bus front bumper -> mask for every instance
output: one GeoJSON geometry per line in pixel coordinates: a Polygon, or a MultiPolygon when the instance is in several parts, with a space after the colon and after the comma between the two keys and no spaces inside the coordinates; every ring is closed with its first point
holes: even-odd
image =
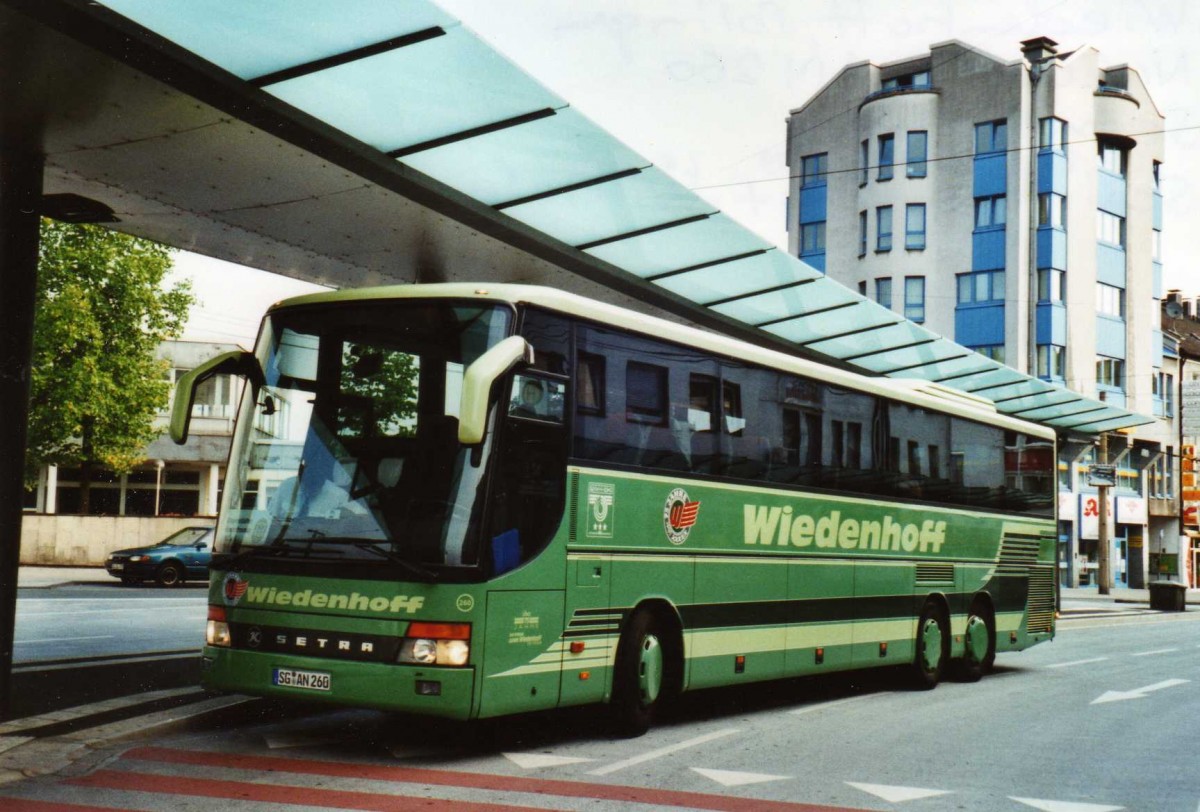
{"type": "Polygon", "coordinates": [[[465,720],[471,718],[475,670],[471,668],[445,668],[344,661],[205,646],[202,653],[202,684],[205,688],[260,696],[373,708],[465,720]]]}

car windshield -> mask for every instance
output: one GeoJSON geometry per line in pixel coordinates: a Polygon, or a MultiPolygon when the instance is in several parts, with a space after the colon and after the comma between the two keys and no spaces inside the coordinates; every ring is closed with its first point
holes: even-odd
{"type": "Polygon", "coordinates": [[[185,528],[157,543],[155,546],[165,546],[184,547],[191,546],[202,539],[206,534],[210,532],[210,528],[204,528],[185,528]]]}
{"type": "Polygon", "coordinates": [[[219,552],[391,563],[422,573],[433,567],[474,566],[486,449],[463,448],[458,441],[458,414],[464,368],[508,334],[513,316],[508,306],[392,301],[300,307],[277,311],[267,318],[257,351],[266,381],[256,395],[247,388],[231,455],[217,544],[219,552]]]}

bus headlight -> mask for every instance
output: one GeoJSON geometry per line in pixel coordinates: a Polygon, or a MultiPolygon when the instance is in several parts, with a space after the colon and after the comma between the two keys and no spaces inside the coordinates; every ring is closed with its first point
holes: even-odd
{"type": "Polygon", "coordinates": [[[426,665],[465,666],[469,661],[469,652],[470,624],[413,622],[410,626],[399,650],[398,662],[426,665]]]}
{"type": "Polygon", "coordinates": [[[231,647],[231,634],[229,626],[226,620],[226,615],[224,607],[209,606],[208,617],[206,632],[206,644],[210,646],[231,647]]]}

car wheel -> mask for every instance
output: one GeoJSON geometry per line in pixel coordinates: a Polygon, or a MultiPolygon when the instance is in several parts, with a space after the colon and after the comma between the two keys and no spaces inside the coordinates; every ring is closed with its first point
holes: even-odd
{"type": "Polygon", "coordinates": [[[157,583],[161,586],[168,587],[180,584],[184,581],[184,574],[182,569],[177,563],[169,562],[162,565],[158,570],[156,576],[157,583]]]}

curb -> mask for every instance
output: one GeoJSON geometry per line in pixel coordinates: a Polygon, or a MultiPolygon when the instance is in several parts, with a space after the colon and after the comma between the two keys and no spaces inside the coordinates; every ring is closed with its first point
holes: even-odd
{"type": "Polygon", "coordinates": [[[120,742],[176,729],[193,720],[256,699],[245,695],[214,696],[193,687],[146,693],[99,702],[0,724],[0,786],[38,776],[56,773],[100,749],[120,742]],[[171,707],[146,713],[141,709],[165,704],[171,707]],[[65,733],[38,736],[39,729],[48,732],[65,728],[65,733]],[[122,717],[114,721],[107,721],[114,716],[122,717]]]}

